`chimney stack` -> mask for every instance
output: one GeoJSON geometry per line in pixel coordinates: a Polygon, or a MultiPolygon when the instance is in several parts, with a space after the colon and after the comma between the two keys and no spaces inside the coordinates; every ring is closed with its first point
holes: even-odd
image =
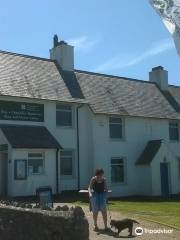
{"type": "Polygon", "coordinates": [[[53,47],[54,48],[50,49],[50,59],[54,60],[58,61],[57,62],[64,71],[74,71],[74,47],[70,45],[69,45],[64,41],[58,41],[58,36],[56,35],[54,35],[53,42],[53,47]]]}
{"type": "Polygon", "coordinates": [[[161,90],[167,90],[168,88],[168,71],[164,70],[165,69],[161,66],[157,66],[157,67],[152,68],[152,70],[149,74],[149,81],[154,82],[158,85],[161,90]]]}

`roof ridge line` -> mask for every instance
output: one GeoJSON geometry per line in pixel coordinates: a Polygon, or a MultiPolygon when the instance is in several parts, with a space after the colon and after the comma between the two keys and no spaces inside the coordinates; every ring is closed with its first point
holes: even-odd
{"type": "Polygon", "coordinates": [[[170,87],[180,88],[180,86],[178,85],[168,84],[169,88],[170,87]]]}
{"type": "Polygon", "coordinates": [[[1,50],[0,49],[0,53],[11,55],[18,56],[22,57],[35,59],[45,61],[54,62],[54,60],[47,58],[40,57],[31,55],[24,54],[12,52],[1,50]]]}
{"type": "Polygon", "coordinates": [[[155,83],[153,82],[151,82],[146,80],[131,78],[120,76],[108,74],[106,74],[94,72],[84,70],[74,69],[75,72],[88,74],[101,76],[115,78],[120,79],[124,80],[123,79],[131,81],[135,81],[144,83],[153,84],[155,83]]]}

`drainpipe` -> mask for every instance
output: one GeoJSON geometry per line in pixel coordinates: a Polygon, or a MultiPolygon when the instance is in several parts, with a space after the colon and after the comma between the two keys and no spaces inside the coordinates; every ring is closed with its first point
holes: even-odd
{"type": "Polygon", "coordinates": [[[80,154],[79,139],[79,109],[84,105],[82,104],[78,106],[77,105],[76,112],[76,121],[77,137],[77,162],[78,178],[78,190],[80,190],[80,154]]]}
{"type": "Polygon", "coordinates": [[[57,149],[56,152],[56,194],[60,193],[59,192],[59,164],[58,157],[59,149],[57,149]]]}

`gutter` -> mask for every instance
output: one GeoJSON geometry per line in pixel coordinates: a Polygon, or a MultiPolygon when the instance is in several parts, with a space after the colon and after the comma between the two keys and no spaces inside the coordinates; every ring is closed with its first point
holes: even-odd
{"type": "Polygon", "coordinates": [[[76,121],[77,137],[77,162],[78,178],[78,190],[80,190],[80,154],[79,139],[79,109],[84,105],[82,104],[78,106],[77,105],[76,112],[76,121]]]}
{"type": "Polygon", "coordinates": [[[59,192],[59,164],[58,157],[59,149],[56,149],[56,194],[60,193],[59,192]]]}

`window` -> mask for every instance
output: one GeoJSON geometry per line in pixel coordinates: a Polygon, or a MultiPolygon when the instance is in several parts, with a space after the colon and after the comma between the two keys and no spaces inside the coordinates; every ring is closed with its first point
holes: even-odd
{"type": "Polygon", "coordinates": [[[177,122],[170,122],[169,125],[169,136],[170,140],[174,141],[178,141],[179,139],[179,127],[177,122]]]}
{"type": "Polygon", "coordinates": [[[61,151],[60,158],[60,174],[63,176],[73,176],[74,171],[73,170],[73,164],[74,166],[73,161],[74,155],[72,150],[63,150],[65,151],[61,151]]]}
{"type": "Polygon", "coordinates": [[[28,153],[28,173],[29,175],[36,174],[43,174],[44,172],[44,154],[42,153],[28,153]]]}
{"type": "Polygon", "coordinates": [[[72,107],[67,105],[56,105],[56,124],[57,126],[72,127],[72,107]]]}
{"type": "Polygon", "coordinates": [[[122,158],[112,158],[111,161],[111,182],[114,183],[124,183],[125,181],[125,174],[124,159],[122,158]]]}
{"type": "Polygon", "coordinates": [[[110,138],[113,139],[122,139],[123,137],[123,122],[121,118],[114,117],[110,117],[109,120],[109,124],[110,138]]]}

